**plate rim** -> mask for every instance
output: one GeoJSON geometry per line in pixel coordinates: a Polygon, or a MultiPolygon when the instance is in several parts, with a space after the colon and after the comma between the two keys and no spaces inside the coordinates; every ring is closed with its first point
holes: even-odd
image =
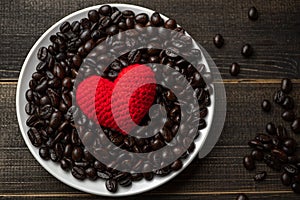
{"type": "MultiPolygon", "coordinates": [[[[47,35],[52,31],[60,26],[62,22],[67,21],[80,14],[85,13],[93,9],[97,9],[104,5],[108,5],[112,6],[125,8],[130,9],[137,9],[142,12],[146,11],[151,13],[155,12],[154,10],[141,6],[131,4],[117,3],[109,3],[107,4],[101,4],[88,7],[79,10],[67,15],[55,23],[43,33],[30,49],[23,64],[19,75],[17,87],[16,92],[16,110],[19,128],[26,145],[37,162],[50,174],[61,182],[80,191],[101,196],[116,197],[130,196],[146,192],[154,189],[166,183],[182,172],[183,170],[187,168],[197,155],[203,146],[210,131],[215,111],[215,100],[214,89],[211,95],[211,104],[208,108],[212,112],[209,112],[210,119],[208,125],[205,129],[206,129],[206,134],[203,135],[202,143],[196,147],[192,154],[190,154],[188,158],[183,161],[183,167],[179,170],[172,173],[165,177],[161,177],[155,176],[154,180],[155,179],[161,179],[163,180],[158,182],[159,183],[143,189],[136,191],[131,191],[123,193],[109,193],[97,192],[88,188],[82,187],[71,181],[63,178],[58,175],[60,174],[54,171],[56,170],[49,166],[49,161],[43,160],[37,152],[39,148],[33,146],[28,137],[25,128],[23,120],[22,122],[23,117],[21,115],[20,110],[25,108],[20,108],[21,92],[23,96],[27,91],[21,91],[21,83],[23,82],[25,70],[28,63],[32,56],[37,56],[33,54],[37,49],[42,41],[46,39],[47,35]]],[[[170,19],[161,13],[159,14],[166,19],[170,19]]],[[[70,171],[68,171],[69,176],[73,178],[70,171]]],[[[74,179],[79,182],[85,182],[75,179],[74,179]]],[[[58,164],[56,168],[61,168],[58,164]]],[[[135,183],[132,184],[139,184],[140,181],[135,183]]],[[[105,184],[104,180],[100,181],[105,184]]],[[[147,183],[151,183],[151,181],[147,181],[147,183]]],[[[209,70],[208,64],[206,67],[209,70]]],[[[23,97],[26,100],[25,96],[23,97]]],[[[204,60],[206,62],[205,57],[204,60]]],[[[34,68],[35,71],[35,65],[34,68]]]]}

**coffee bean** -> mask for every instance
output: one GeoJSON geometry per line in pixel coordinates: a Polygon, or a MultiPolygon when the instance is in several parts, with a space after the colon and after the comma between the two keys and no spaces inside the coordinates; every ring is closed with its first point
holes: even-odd
{"type": "Polygon", "coordinates": [[[254,21],[258,19],[258,12],[256,8],[255,7],[251,7],[248,12],[248,18],[254,21]]]}
{"type": "Polygon", "coordinates": [[[294,108],[294,102],[293,98],[289,96],[285,96],[281,106],[285,109],[290,110],[294,108]]]}
{"type": "Polygon", "coordinates": [[[291,175],[296,175],[298,172],[298,170],[296,166],[291,164],[287,164],[289,165],[286,165],[283,167],[284,171],[291,175]]]}
{"type": "Polygon", "coordinates": [[[107,16],[111,15],[112,11],[112,10],[111,6],[107,5],[103,5],[105,6],[101,6],[98,11],[101,15],[103,15],[107,16]]]}
{"type": "Polygon", "coordinates": [[[264,134],[260,134],[256,136],[255,139],[263,143],[269,143],[271,141],[271,137],[268,135],[264,134]]]}
{"type": "Polygon", "coordinates": [[[158,12],[154,12],[151,16],[151,24],[154,26],[161,26],[163,23],[163,21],[159,13],[158,12]]]}
{"type": "Polygon", "coordinates": [[[29,115],[33,115],[36,109],[34,105],[31,103],[27,103],[25,107],[25,112],[29,115]]]}
{"type": "Polygon", "coordinates": [[[291,80],[287,78],[283,78],[285,79],[282,79],[281,84],[281,90],[285,93],[287,94],[291,92],[293,87],[292,84],[291,80]]]}
{"type": "Polygon", "coordinates": [[[44,159],[45,160],[49,160],[50,159],[49,148],[47,147],[42,147],[39,149],[39,153],[40,157],[44,159]]]}
{"type": "Polygon", "coordinates": [[[275,148],[271,150],[272,155],[273,155],[281,161],[285,163],[286,161],[287,163],[287,156],[284,151],[283,151],[279,149],[275,148]]]}
{"type": "Polygon", "coordinates": [[[118,27],[119,26],[114,25],[110,26],[110,27],[106,29],[106,34],[107,34],[111,36],[117,34],[119,31],[118,27]]]}
{"type": "Polygon", "coordinates": [[[285,100],[286,96],[280,89],[279,91],[275,92],[274,97],[274,102],[280,105],[282,105],[285,100]]]}
{"type": "Polygon", "coordinates": [[[232,63],[232,65],[230,67],[229,71],[232,76],[237,76],[240,72],[240,65],[237,63],[236,62],[232,63]]]}
{"type": "Polygon", "coordinates": [[[88,13],[88,17],[91,22],[98,22],[99,18],[99,15],[97,11],[95,10],[90,10],[88,13]]]}
{"type": "Polygon", "coordinates": [[[292,180],[289,174],[285,172],[283,173],[282,173],[281,177],[281,181],[283,185],[288,186],[290,186],[292,181],[292,180]]]}
{"type": "Polygon", "coordinates": [[[143,25],[146,25],[148,23],[149,19],[148,15],[144,13],[143,13],[136,15],[135,19],[136,23],[143,25]]]}
{"type": "Polygon", "coordinates": [[[88,178],[92,180],[96,180],[97,178],[97,172],[95,168],[89,167],[91,168],[87,168],[85,171],[86,174],[88,178]]]}
{"type": "MultiPolygon", "coordinates": [[[[222,35],[220,34],[216,34],[213,39],[213,41],[214,45],[218,48],[221,48],[224,44],[224,39],[222,35]]],[[[239,69],[239,65],[238,65],[234,66],[237,67],[238,66],[239,69]]],[[[231,69],[233,65],[234,64],[232,64],[231,69]]]]}
{"type": "Polygon", "coordinates": [[[266,126],[266,132],[271,135],[275,135],[276,133],[276,128],[274,124],[275,123],[269,122],[266,126]]]}
{"type": "Polygon", "coordinates": [[[271,110],[271,104],[269,100],[264,99],[261,104],[261,106],[263,110],[263,111],[268,112],[271,110]]]}
{"type": "Polygon", "coordinates": [[[112,21],[114,24],[118,24],[120,21],[122,17],[122,13],[119,11],[115,11],[111,16],[112,21]]]}
{"type": "Polygon", "coordinates": [[[242,46],[241,53],[244,57],[248,58],[249,57],[253,54],[253,49],[251,45],[250,44],[246,44],[242,46]]]}
{"type": "Polygon", "coordinates": [[[252,149],[251,156],[252,158],[259,161],[262,161],[264,157],[264,155],[263,151],[255,149],[253,151],[252,149]]]}
{"type": "Polygon", "coordinates": [[[57,128],[60,124],[62,119],[62,115],[61,112],[57,111],[56,112],[52,112],[54,113],[52,114],[50,119],[49,126],[52,128],[57,128]]]}
{"type": "Polygon", "coordinates": [[[295,139],[291,138],[289,138],[285,140],[284,139],[283,146],[286,147],[286,150],[288,154],[291,154],[295,152],[297,147],[297,143],[295,139]]]}
{"type": "Polygon", "coordinates": [[[236,198],[236,200],[249,200],[247,196],[244,194],[239,194],[236,198]]]}
{"type": "Polygon", "coordinates": [[[292,122],[291,127],[291,128],[295,134],[299,134],[300,132],[300,118],[297,118],[292,122]]]}
{"type": "Polygon", "coordinates": [[[292,184],[291,187],[294,192],[298,194],[300,194],[300,183],[298,182],[296,182],[292,184]]]}
{"type": "Polygon", "coordinates": [[[80,167],[75,166],[75,167],[72,168],[71,172],[73,176],[77,179],[82,180],[86,177],[85,171],[80,167]]]}
{"type": "Polygon", "coordinates": [[[38,59],[42,61],[46,61],[46,60],[48,56],[48,51],[46,47],[43,47],[39,48],[37,55],[38,59]]]}
{"type": "Polygon", "coordinates": [[[31,142],[34,146],[38,147],[42,145],[42,139],[41,135],[37,129],[33,127],[29,129],[27,133],[29,138],[31,142]]]}
{"type": "Polygon", "coordinates": [[[116,180],[113,179],[109,179],[105,181],[107,182],[105,183],[107,190],[113,193],[115,193],[118,189],[118,184],[116,180]]]}
{"type": "Polygon", "coordinates": [[[251,156],[245,156],[243,160],[244,167],[248,170],[251,171],[249,170],[254,170],[255,168],[255,163],[251,156]]]}
{"type": "Polygon", "coordinates": [[[291,122],[295,120],[295,116],[296,116],[294,112],[295,111],[289,110],[288,111],[284,111],[281,116],[282,116],[282,118],[286,121],[287,121],[291,122]]]}
{"type": "Polygon", "coordinates": [[[66,21],[67,22],[63,22],[60,26],[60,28],[59,28],[62,33],[64,33],[68,32],[71,28],[71,27],[70,23],[66,21]]]}
{"type": "Polygon", "coordinates": [[[169,19],[165,22],[164,26],[165,28],[173,30],[174,29],[177,27],[177,24],[175,20],[173,19],[169,19]]]}
{"type": "Polygon", "coordinates": [[[60,160],[60,165],[63,170],[69,170],[70,169],[72,165],[72,161],[71,160],[67,158],[62,158],[64,159],[60,160]]]}
{"type": "Polygon", "coordinates": [[[181,160],[179,159],[175,161],[171,164],[171,169],[175,171],[177,171],[182,168],[183,164],[181,160]]]}
{"type": "Polygon", "coordinates": [[[83,152],[81,147],[74,147],[72,153],[72,159],[75,161],[80,161],[81,160],[83,156],[83,152]]]}
{"type": "Polygon", "coordinates": [[[287,132],[286,128],[281,125],[279,125],[276,129],[276,135],[280,138],[286,138],[287,136],[287,132]]]}
{"type": "Polygon", "coordinates": [[[264,171],[260,172],[259,172],[253,177],[254,181],[261,181],[265,180],[265,179],[267,175],[268,174],[264,171]]]}

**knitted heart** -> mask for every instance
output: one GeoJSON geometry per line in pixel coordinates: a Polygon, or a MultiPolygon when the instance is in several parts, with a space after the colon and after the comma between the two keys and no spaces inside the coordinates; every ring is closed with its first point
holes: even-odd
{"type": "Polygon", "coordinates": [[[118,131],[125,135],[129,133],[137,124],[139,124],[150,108],[155,98],[156,90],[156,82],[154,73],[148,66],[137,64],[133,64],[123,69],[115,80],[114,82],[99,76],[93,76],[89,77],[79,84],[76,93],[76,99],[79,106],[85,115],[96,122],[105,127],[113,129],[118,131]]]}

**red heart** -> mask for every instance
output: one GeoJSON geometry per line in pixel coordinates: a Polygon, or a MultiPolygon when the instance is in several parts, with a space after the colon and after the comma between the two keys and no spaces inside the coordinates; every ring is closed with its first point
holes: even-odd
{"type": "Polygon", "coordinates": [[[86,79],[78,85],[76,96],[77,103],[85,115],[97,122],[102,126],[116,130],[125,135],[129,133],[136,125],[140,123],[143,118],[146,114],[153,103],[156,93],[156,82],[154,72],[147,66],[138,64],[134,64],[127,67],[122,70],[115,81],[113,82],[99,76],[92,76],[86,79]]]}

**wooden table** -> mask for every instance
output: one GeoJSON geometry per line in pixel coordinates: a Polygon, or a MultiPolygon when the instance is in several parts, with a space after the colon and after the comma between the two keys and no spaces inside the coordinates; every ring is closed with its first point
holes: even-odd
{"type": "MultiPolygon", "coordinates": [[[[290,189],[281,184],[278,173],[268,169],[261,163],[257,165],[258,170],[267,170],[268,174],[267,180],[261,183],[255,183],[252,179],[254,172],[247,172],[242,165],[242,157],[250,152],[246,142],[257,134],[264,131],[265,124],[270,121],[281,122],[280,116],[281,112],[278,108],[270,114],[263,113],[260,108],[260,103],[263,98],[271,99],[273,94],[280,86],[280,78],[287,77],[294,79],[294,90],[292,94],[298,105],[298,117],[300,113],[300,65],[300,0],[234,1],[211,0],[190,0],[186,1],[174,0],[161,1],[157,0],[145,1],[135,0],[131,3],[151,8],[177,20],[212,56],[223,76],[227,93],[227,116],[225,126],[219,141],[213,150],[206,158],[201,160],[195,159],[191,165],[182,173],[170,182],[154,190],[128,199],[142,198],[147,199],[234,199],[238,193],[247,193],[250,199],[300,199],[290,189]],[[240,53],[241,46],[245,43],[251,43],[256,53],[249,59],[243,58],[240,53]],[[231,77],[228,72],[229,65],[234,61],[241,64],[241,74],[236,78],[231,77]],[[221,49],[216,49],[212,43],[212,38],[217,33],[221,33],[225,39],[225,46],[221,49]],[[247,12],[251,6],[256,6],[260,15],[258,21],[254,22],[248,19],[247,12]]],[[[67,199],[75,197],[79,199],[98,199],[99,197],[86,194],[65,185],[45,171],[33,157],[23,141],[18,125],[15,108],[15,96],[18,77],[22,64],[31,47],[44,31],[61,18],[77,10],[94,5],[117,1],[76,0],[70,1],[56,0],[52,1],[44,0],[1,0],[0,5],[0,104],[1,111],[0,124],[0,197],[6,199],[22,199],[35,197],[52,199],[56,198],[67,199]]],[[[300,144],[300,135],[295,138],[300,144]]]]}

